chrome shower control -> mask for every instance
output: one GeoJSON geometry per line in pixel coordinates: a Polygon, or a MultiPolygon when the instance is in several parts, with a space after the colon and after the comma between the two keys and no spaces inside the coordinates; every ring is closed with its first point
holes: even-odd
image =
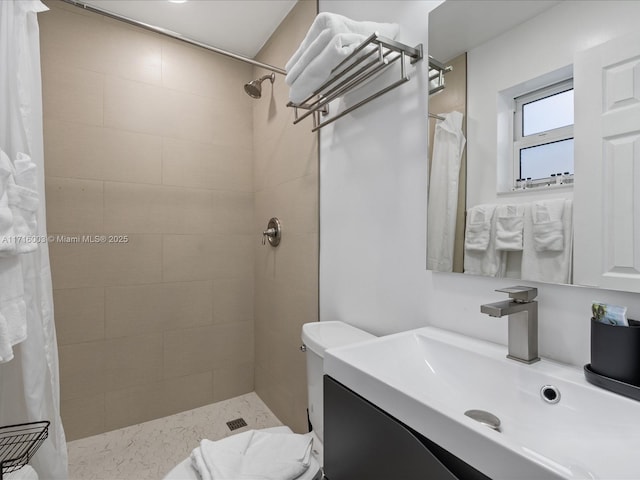
{"type": "Polygon", "coordinates": [[[275,247],[279,245],[281,238],[282,229],[281,228],[281,224],[278,218],[274,217],[268,221],[267,229],[263,231],[262,244],[265,245],[267,240],[270,245],[275,247]]]}

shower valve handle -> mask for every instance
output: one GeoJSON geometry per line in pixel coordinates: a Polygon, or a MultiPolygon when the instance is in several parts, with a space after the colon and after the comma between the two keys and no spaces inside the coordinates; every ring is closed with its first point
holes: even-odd
{"type": "Polygon", "coordinates": [[[262,244],[265,245],[267,237],[269,237],[273,238],[276,236],[277,232],[275,228],[269,228],[263,231],[263,233],[262,244]]]}
{"type": "Polygon", "coordinates": [[[262,243],[264,246],[268,240],[270,245],[275,247],[279,245],[282,233],[282,229],[280,221],[276,217],[272,217],[268,222],[267,229],[262,232],[262,243]]]}

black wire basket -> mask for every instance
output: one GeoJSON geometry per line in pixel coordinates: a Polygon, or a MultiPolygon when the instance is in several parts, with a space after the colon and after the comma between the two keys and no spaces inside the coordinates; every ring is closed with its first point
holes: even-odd
{"type": "Polygon", "coordinates": [[[4,474],[18,470],[27,464],[40,446],[48,436],[49,421],[40,421],[0,427],[0,480],[2,480],[4,474]]]}

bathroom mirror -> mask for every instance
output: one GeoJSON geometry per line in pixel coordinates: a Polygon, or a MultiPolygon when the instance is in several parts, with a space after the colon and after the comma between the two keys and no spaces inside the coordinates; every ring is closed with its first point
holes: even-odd
{"type": "MultiPolygon", "coordinates": [[[[566,168],[563,163],[554,170],[562,175],[543,175],[538,187],[535,180],[521,186],[516,171],[524,162],[521,152],[516,159],[517,126],[525,123],[517,115],[517,100],[532,92],[560,84],[559,90],[548,95],[558,99],[557,93],[572,91],[573,67],[576,55],[637,29],[632,20],[640,15],[640,2],[608,1],[445,1],[445,2],[429,13],[429,32],[430,78],[434,78],[438,68],[453,67],[444,74],[445,88],[429,96],[429,204],[427,253],[429,270],[512,278],[562,284],[569,283],[636,291],[632,283],[617,282],[612,288],[605,283],[595,284],[573,268],[576,262],[594,262],[593,257],[579,258],[575,255],[588,249],[576,249],[576,245],[590,243],[588,235],[579,236],[584,229],[574,229],[574,225],[589,223],[582,196],[573,195],[579,181],[579,158],[575,158],[577,175],[565,175],[566,168]],[[573,220],[559,229],[563,235],[563,252],[533,262],[521,251],[505,251],[498,260],[490,255],[475,258],[474,244],[482,235],[465,244],[465,228],[468,214],[491,216],[493,211],[483,210],[479,205],[493,205],[503,213],[507,206],[520,211],[520,206],[531,205],[532,216],[540,204],[560,209],[560,219],[573,220]],[[462,115],[453,116],[454,110],[462,115]]],[[[581,123],[600,122],[599,118],[582,118],[581,123]]],[[[525,112],[533,102],[525,99],[525,112]]],[[[567,136],[552,144],[559,145],[567,136]]]]}

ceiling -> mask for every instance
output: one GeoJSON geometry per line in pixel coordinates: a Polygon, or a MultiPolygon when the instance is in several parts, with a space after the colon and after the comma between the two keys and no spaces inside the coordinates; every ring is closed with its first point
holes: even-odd
{"type": "Polygon", "coordinates": [[[188,0],[183,3],[174,3],[167,0],[80,0],[84,3],[102,10],[175,32],[194,40],[252,58],[256,55],[298,0],[188,0]]]}
{"type": "Polygon", "coordinates": [[[441,62],[446,62],[459,55],[507,31],[550,8],[556,6],[561,0],[485,0],[481,1],[473,0],[450,0],[441,4],[429,14],[429,54],[441,62]]]}

